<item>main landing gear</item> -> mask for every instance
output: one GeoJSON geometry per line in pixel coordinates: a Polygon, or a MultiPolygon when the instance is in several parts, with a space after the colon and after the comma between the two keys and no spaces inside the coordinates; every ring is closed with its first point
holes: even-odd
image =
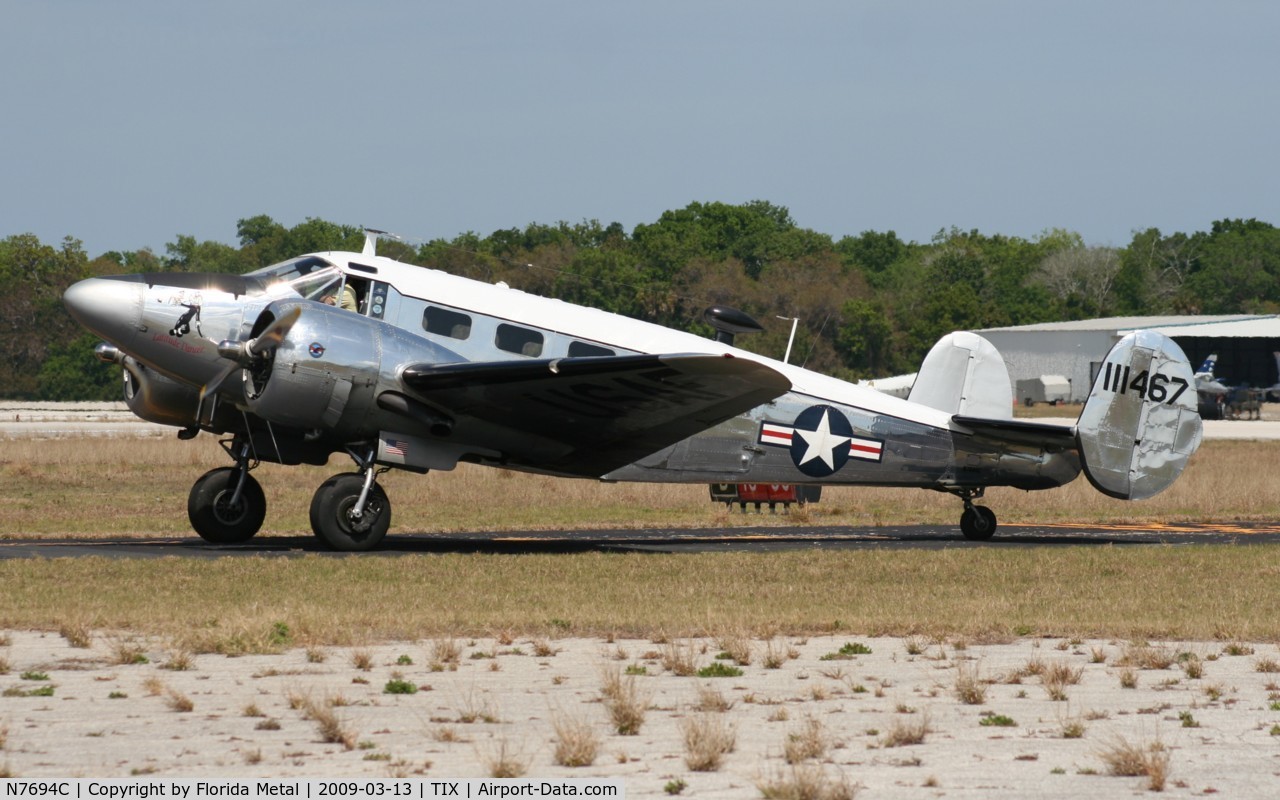
{"type": "MultiPolygon", "coordinates": [[[[376,451],[371,449],[362,454],[349,450],[360,471],[335,475],[324,482],[314,494],[310,508],[310,521],[314,534],[330,548],[340,551],[367,551],[377,546],[387,534],[391,518],[391,504],[383,488],[376,483],[376,477],[387,469],[374,466],[376,451]]],[[[260,530],[266,514],[266,500],[260,484],[249,472],[258,466],[249,441],[238,436],[219,443],[235,462],[235,466],[213,469],[198,479],[191,489],[188,500],[188,516],[194,530],[206,541],[216,544],[234,544],[246,542],[260,530]]]]}
{"type": "Polygon", "coordinates": [[[973,500],[981,498],[985,492],[983,487],[975,488],[960,488],[946,490],[963,500],[964,508],[960,521],[960,529],[966,539],[976,541],[985,541],[991,539],[997,528],[996,516],[992,510],[984,506],[973,505],[973,500]]]}
{"type": "Polygon", "coordinates": [[[310,521],[314,534],[331,548],[340,551],[367,551],[377,546],[386,535],[391,520],[391,504],[384,490],[376,482],[376,476],[387,470],[374,467],[375,450],[363,455],[347,450],[359,468],[359,472],[336,475],[323,482],[314,494],[310,508],[310,521]]]}
{"type": "Polygon", "coordinates": [[[236,467],[216,468],[204,474],[194,484],[188,497],[188,516],[194,530],[205,540],[217,544],[231,544],[244,542],[253,537],[261,527],[266,514],[266,500],[260,484],[249,472],[258,465],[250,456],[251,449],[248,443],[237,438],[220,444],[236,462],[236,467]]]}

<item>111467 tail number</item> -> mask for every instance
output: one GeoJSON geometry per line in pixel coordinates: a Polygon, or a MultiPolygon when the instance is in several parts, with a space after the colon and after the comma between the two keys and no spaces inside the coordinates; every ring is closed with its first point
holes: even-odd
{"type": "Polygon", "coordinates": [[[1107,362],[1105,368],[1102,390],[1121,394],[1134,393],[1144,400],[1172,405],[1188,389],[1189,383],[1185,378],[1144,370],[1132,376],[1130,366],[1107,362]]]}

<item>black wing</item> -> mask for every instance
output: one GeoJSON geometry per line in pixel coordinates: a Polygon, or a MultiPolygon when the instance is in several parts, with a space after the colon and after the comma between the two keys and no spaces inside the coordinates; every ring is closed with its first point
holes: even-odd
{"type": "Polygon", "coordinates": [[[627,356],[412,365],[402,370],[402,384],[429,406],[454,420],[450,441],[502,454],[502,463],[564,474],[596,477],[623,466],[784,394],[792,385],[781,373],[755,361],[727,356],[701,355],[639,355],[627,356]]]}

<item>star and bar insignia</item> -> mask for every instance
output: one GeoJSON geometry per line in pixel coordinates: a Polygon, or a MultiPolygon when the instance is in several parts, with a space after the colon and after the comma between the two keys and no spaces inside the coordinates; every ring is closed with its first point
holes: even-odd
{"type": "Polygon", "coordinates": [[[851,457],[879,463],[882,457],[884,441],[854,436],[852,427],[847,419],[839,410],[827,405],[810,406],[799,414],[792,425],[768,422],[761,423],[758,440],[760,444],[788,448],[793,462],[801,472],[811,477],[826,477],[840,470],[851,457]]]}

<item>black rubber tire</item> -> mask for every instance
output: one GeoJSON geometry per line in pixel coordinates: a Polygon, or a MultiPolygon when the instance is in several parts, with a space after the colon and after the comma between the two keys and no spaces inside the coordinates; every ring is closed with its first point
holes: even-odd
{"type": "Polygon", "coordinates": [[[188,500],[188,517],[195,532],[208,542],[218,544],[233,544],[248,541],[260,530],[266,514],[266,499],[260,484],[252,475],[247,475],[237,507],[230,507],[227,502],[234,493],[240,473],[236,468],[224,467],[208,471],[193,484],[188,500]]]}
{"type": "Polygon", "coordinates": [[[344,473],[328,478],[313,495],[310,511],[310,520],[314,534],[333,550],[345,552],[360,552],[374,549],[386,535],[391,519],[391,505],[383,488],[375,483],[371,489],[362,518],[357,522],[351,519],[347,512],[355,505],[363,488],[364,477],[357,473],[344,473]]]}
{"type": "Polygon", "coordinates": [[[985,541],[991,539],[997,528],[996,516],[991,509],[981,506],[971,506],[962,513],[960,524],[961,531],[966,539],[976,541],[985,541]]]}

